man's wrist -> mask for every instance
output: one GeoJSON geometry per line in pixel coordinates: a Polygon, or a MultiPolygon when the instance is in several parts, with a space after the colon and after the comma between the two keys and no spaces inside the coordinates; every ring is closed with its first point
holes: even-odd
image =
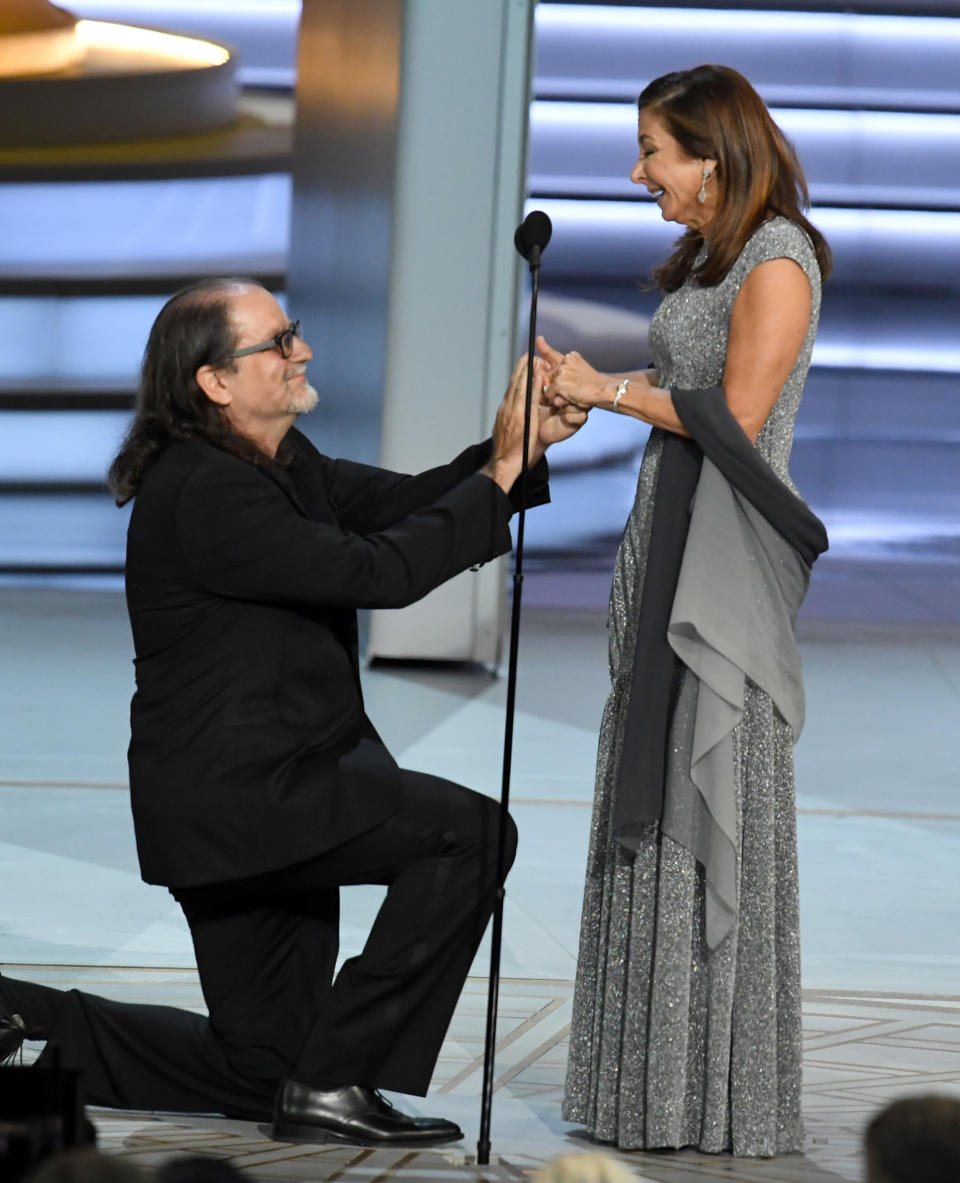
{"type": "Polygon", "coordinates": [[[503,492],[508,494],[520,476],[521,466],[519,459],[505,458],[493,456],[479,471],[490,478],[501,488],[503,492]]]}

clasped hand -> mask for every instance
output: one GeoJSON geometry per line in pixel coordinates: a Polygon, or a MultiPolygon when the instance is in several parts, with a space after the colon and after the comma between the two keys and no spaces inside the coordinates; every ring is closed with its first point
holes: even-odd
{"type": "MultiPolygon", "coordinates": [[[[596,407],[613,410],[617,390],[617,379],[597,370],[576,351],[562,353],[550,346],[543,336],[537,336],[537,344],[543,377],[540,387],[541,403],[557,408],[571,406],[586,411],[596,407]]],[[[647,380],[642,374],[630,378],[631,382],[639,383],[647,380]]]]}
{"type": "MultiPolygon", "coordinates": [[[[527,377],[527,359],[524,354],[515,365],[507,391],[498,410],[493,430],[493,453],[486,471],[506,489],[518,478],[522,464],[523,438],[527,377]]],[[[535,356],[533,378],[534,401],[527,461],[531,467],[537,463],[548,447],[571,437],[587,421],[587,409],[562,400],[556,405],[543,401],[540,393],[549,380],[549,372],[543,359],[535,356]]]]}

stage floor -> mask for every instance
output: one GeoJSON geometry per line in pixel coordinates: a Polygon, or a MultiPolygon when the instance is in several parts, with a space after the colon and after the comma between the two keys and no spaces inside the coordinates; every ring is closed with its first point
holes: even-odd
{"type": "MultiPolygon", "coordinates": [[[[913,1091],[960,1091],[960,938],[955,890],[960,874],[960,756],[955,733],[960,710],[960,631],[955,624],[805,621],[802,632],[809,705],[807,728],[797,750],[804,969],[806,1153],[766,1163],[690,1154],[623,1155],[641,1179],[683,1182],[715,1178],[791,1182],[860,1178],[859,1139],[865,1119],[887,1099],[913,1091]]],[[[289,1147],[271,1142],[256,1126],[210,1118],[93,1112],[104,1147],[148,1166],[179,1150],[223,1156],[262,1180],[513,1179],[556,1154],[591,1148],[559,1115],[598,722],[606,687],[606,632],[603,612],[543,607],[553,595],[533,596],[524,613],[512,805],[521,831],[521,852],[508,884],[491,1168],[475,1167],[487,949],[479,954],[451,1029],[425,1111],[458,1119],[468,1135],[461,1147],[417,1154],[289,1147]]],[[[0,811],[0,965],[6,973],[131,999],[201,1006],[187,930],[169,894],[139,881],[125,789],[127,708],[132,679],[130,644],[122,599],[116,592],[0,587],[0,811]]],[[[482,670],[379,666],[363,674],[370,714],[401,762],[498,794],[505,684],[482,670]]],[[[344,891],[343,956],[357,951],[381,893],[376,887],[344,891]]]]}

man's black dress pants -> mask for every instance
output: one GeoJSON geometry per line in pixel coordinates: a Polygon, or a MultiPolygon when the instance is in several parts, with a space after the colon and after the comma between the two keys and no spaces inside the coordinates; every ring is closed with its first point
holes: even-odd
{"type": "MultiPolygon", "coordinates": [[[[175,891],[191,930],[208,1017],[170,1007],[119,1003],[76,990],[61,991],[4,977],[0,981],[0,1002],[59,1048],[64,1066],[82,1069],[87,1102],[117,1108],[223,1113],[257,1120],[268,1118],[277,1086],[285,1076],[312,1087],[362,1084],[420,1095],[426,1094],[439,1049],[495,899],[498,803],[437,776],[401,771],[403,802],[397,812],[375,828],[314,859],[253,878],[175,891]],[[387,884],[386,896],[361,954],[345,962],[336,976],[340,885],[387,884]]],[[[507,869],[516,853],[516,829],[508,827],[507,869]]]]}

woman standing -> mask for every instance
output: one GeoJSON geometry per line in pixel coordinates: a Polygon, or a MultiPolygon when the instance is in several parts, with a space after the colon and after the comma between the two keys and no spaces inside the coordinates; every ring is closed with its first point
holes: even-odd
{"type": "Polygon", "coordinates": [[[655,368],[630,374],[600,374],[576,353],[561,355],[539,340],[551,374],[542,397],[633,416],[652,424],[634,504],[616,560],[610,610],[610,692],[602,724],[563,1117],[586,1125],[595,1138],[627,1148],[695,1148],[764,1157],[799,1150],[802,1142],[799,925],[792,749],[803,717],[802,684],[792,631],[811,563],[827,544],[823,529],[799,498],[788,471],[794,422],[809,365],[830,254],[825,240],[800,212],[808,193],[796,156],[747,80],[729,68],[707,65],[655,79],[639,97],[639,158],[630,177],[654,194],[664,217],[688,228],[656,276],[664,295],[648,335],[655,368]]]}

